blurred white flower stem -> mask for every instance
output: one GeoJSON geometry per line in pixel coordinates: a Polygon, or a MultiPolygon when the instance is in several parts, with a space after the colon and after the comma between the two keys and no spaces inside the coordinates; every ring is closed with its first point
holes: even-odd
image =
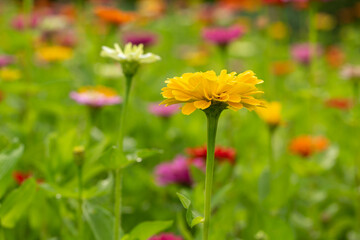
{"type": "MultiPolygon", "coordinates": [[[[114,171],[115,180],[114,189],[114,214],[115,218],[114,227],[114,240],[117,240],[119,237],[119,228],[121,228],[121,213],[122,185],[122,171],[121,167],[117,167],[114,171]]],[[[118,135],[117,139],[118,143],[117,142],[120,158],[125,158],[123,148],[123,144],[125,132],[125,121],[127,114],[127,109],[128,105],[129,97],[132,81],[134,74],[130,75],[125,75],[126,80],[125,85],[124,100],[122,104],[122,109],[120,114],[120,118],[118,135]]]]}

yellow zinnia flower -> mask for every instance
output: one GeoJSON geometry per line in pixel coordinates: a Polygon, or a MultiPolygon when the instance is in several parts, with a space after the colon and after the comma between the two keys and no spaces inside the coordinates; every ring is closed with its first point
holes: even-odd
{"type": "Polygon", "coordinates": [[[189,115],[197,109],[205,110],[212,105],[218,105],[222,108],[228,108],[236,111],[244,107],[250,110],[263,106],[263,101],[254,98],[252,95],[263,92],[258,90],[255,85],[264,82],[256,77],[254,72],[248,71],[238,74],[234,72],[230,73],[223,69],[218,77],[214,71],[191,73],[184,73],[181,77],[177,77],[166,80],[167,86],[162,89],[162,96],[167,99],[160,104],[172,105],[170,104],[185,103],[185,104],[182,108],[182,114],[189,115]]]}
{"type": "Polygon", "coordinates": [[[73,54],[73,50],[71,48],[60,46],[49,46],[45,47],[42,47],[37,50],[37,55],[40,59],[45,61],[50,62],[62,61],[67,60],[71,58],[73,54]]]}
{"type": "Polygon", "coordinates": [[[2,68],[1,70],[0,68],[0,79],[6,81],[15,81],[21,78],[21,72],[17,69],[6,68],[2,68]]]}
{"type": "Polygon", "coordinates": [[[281,110],[282,106],[280,102],[268,102],[270,103],[265,103],[265,108],[259,108],[255,110],[256,112],[262,120],[264,120],[268,125],[273,126],[278,126],[281,122],[281,110]]]}
{"type": "Polygon", "coordinates": [[[282,22],[276,22],[272,24],[269,29],[269,34],[273,39],[280,40],[285,39],[288,35],[288,29],[286,25],[282,22]]]}

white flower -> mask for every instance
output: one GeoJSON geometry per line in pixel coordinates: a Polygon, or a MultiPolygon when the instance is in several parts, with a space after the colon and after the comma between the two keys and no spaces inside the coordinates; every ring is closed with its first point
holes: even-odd
{"type": "Polygon", "coordinates": [[[144,54],[143,46],[142,44],[138,45],[132,45],[131,43],[127,43],[129,44],[126,44],[124,50],[121,50],[121,49],[118,44],[114,44],[114,49],[104,46],[102,48],[101,56],[104,57],[109,57],[122,63],[131,62],[136,62],[140,64],[145,63],[151,63],[160,60],[160,57],[151,53],[148,53],[144,54]]]}

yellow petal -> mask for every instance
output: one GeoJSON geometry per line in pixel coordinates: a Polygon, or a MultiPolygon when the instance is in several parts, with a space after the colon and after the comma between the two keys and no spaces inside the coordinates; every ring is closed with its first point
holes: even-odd
{"type": "Polygon", "coordinates": [[[182,108],[182,113],[185,115],[189,115],[197,109],[194,105],[193,103],[186,103],[182,108]]]}
{"type": "Polygon", "coordinates": [[[191,98],[191,96],[181,91],[177,90],[173,90],[172,93],[173,94],[175,99],[181,101],[189,101],[191,98]]]}
{"type": "Polygon", "coordinates": [[[239,109],[243,108],[243,104],[239,103],[232,102],[228,102],[229,105],[231,109],[235,110],[239,110],[239,109]]]}
{"type": "Polygon", "coordinates": [[[194,102],[194,106],[199,109],[205,109],[207,108],[211,105],[211,101],[199,100],[201,101],[198,101],[194,102]]]}
{"type": "Polygon", "coordinates": [[[231,102],[235,102],[239,103],[241,100],[241,96],[237,95],[230,95],[228,101],[231,102]]]}

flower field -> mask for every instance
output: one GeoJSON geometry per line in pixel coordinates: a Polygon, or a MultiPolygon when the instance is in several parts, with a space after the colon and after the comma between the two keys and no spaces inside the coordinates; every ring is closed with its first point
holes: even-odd
{"type": "Polygon", "coordinates": [[[0,1],[0,240],[314,240],[360,240],[360,2],[356,0],[124,0],[119,1],[101,0],[54,1],[48,0],[0,1]]]}

